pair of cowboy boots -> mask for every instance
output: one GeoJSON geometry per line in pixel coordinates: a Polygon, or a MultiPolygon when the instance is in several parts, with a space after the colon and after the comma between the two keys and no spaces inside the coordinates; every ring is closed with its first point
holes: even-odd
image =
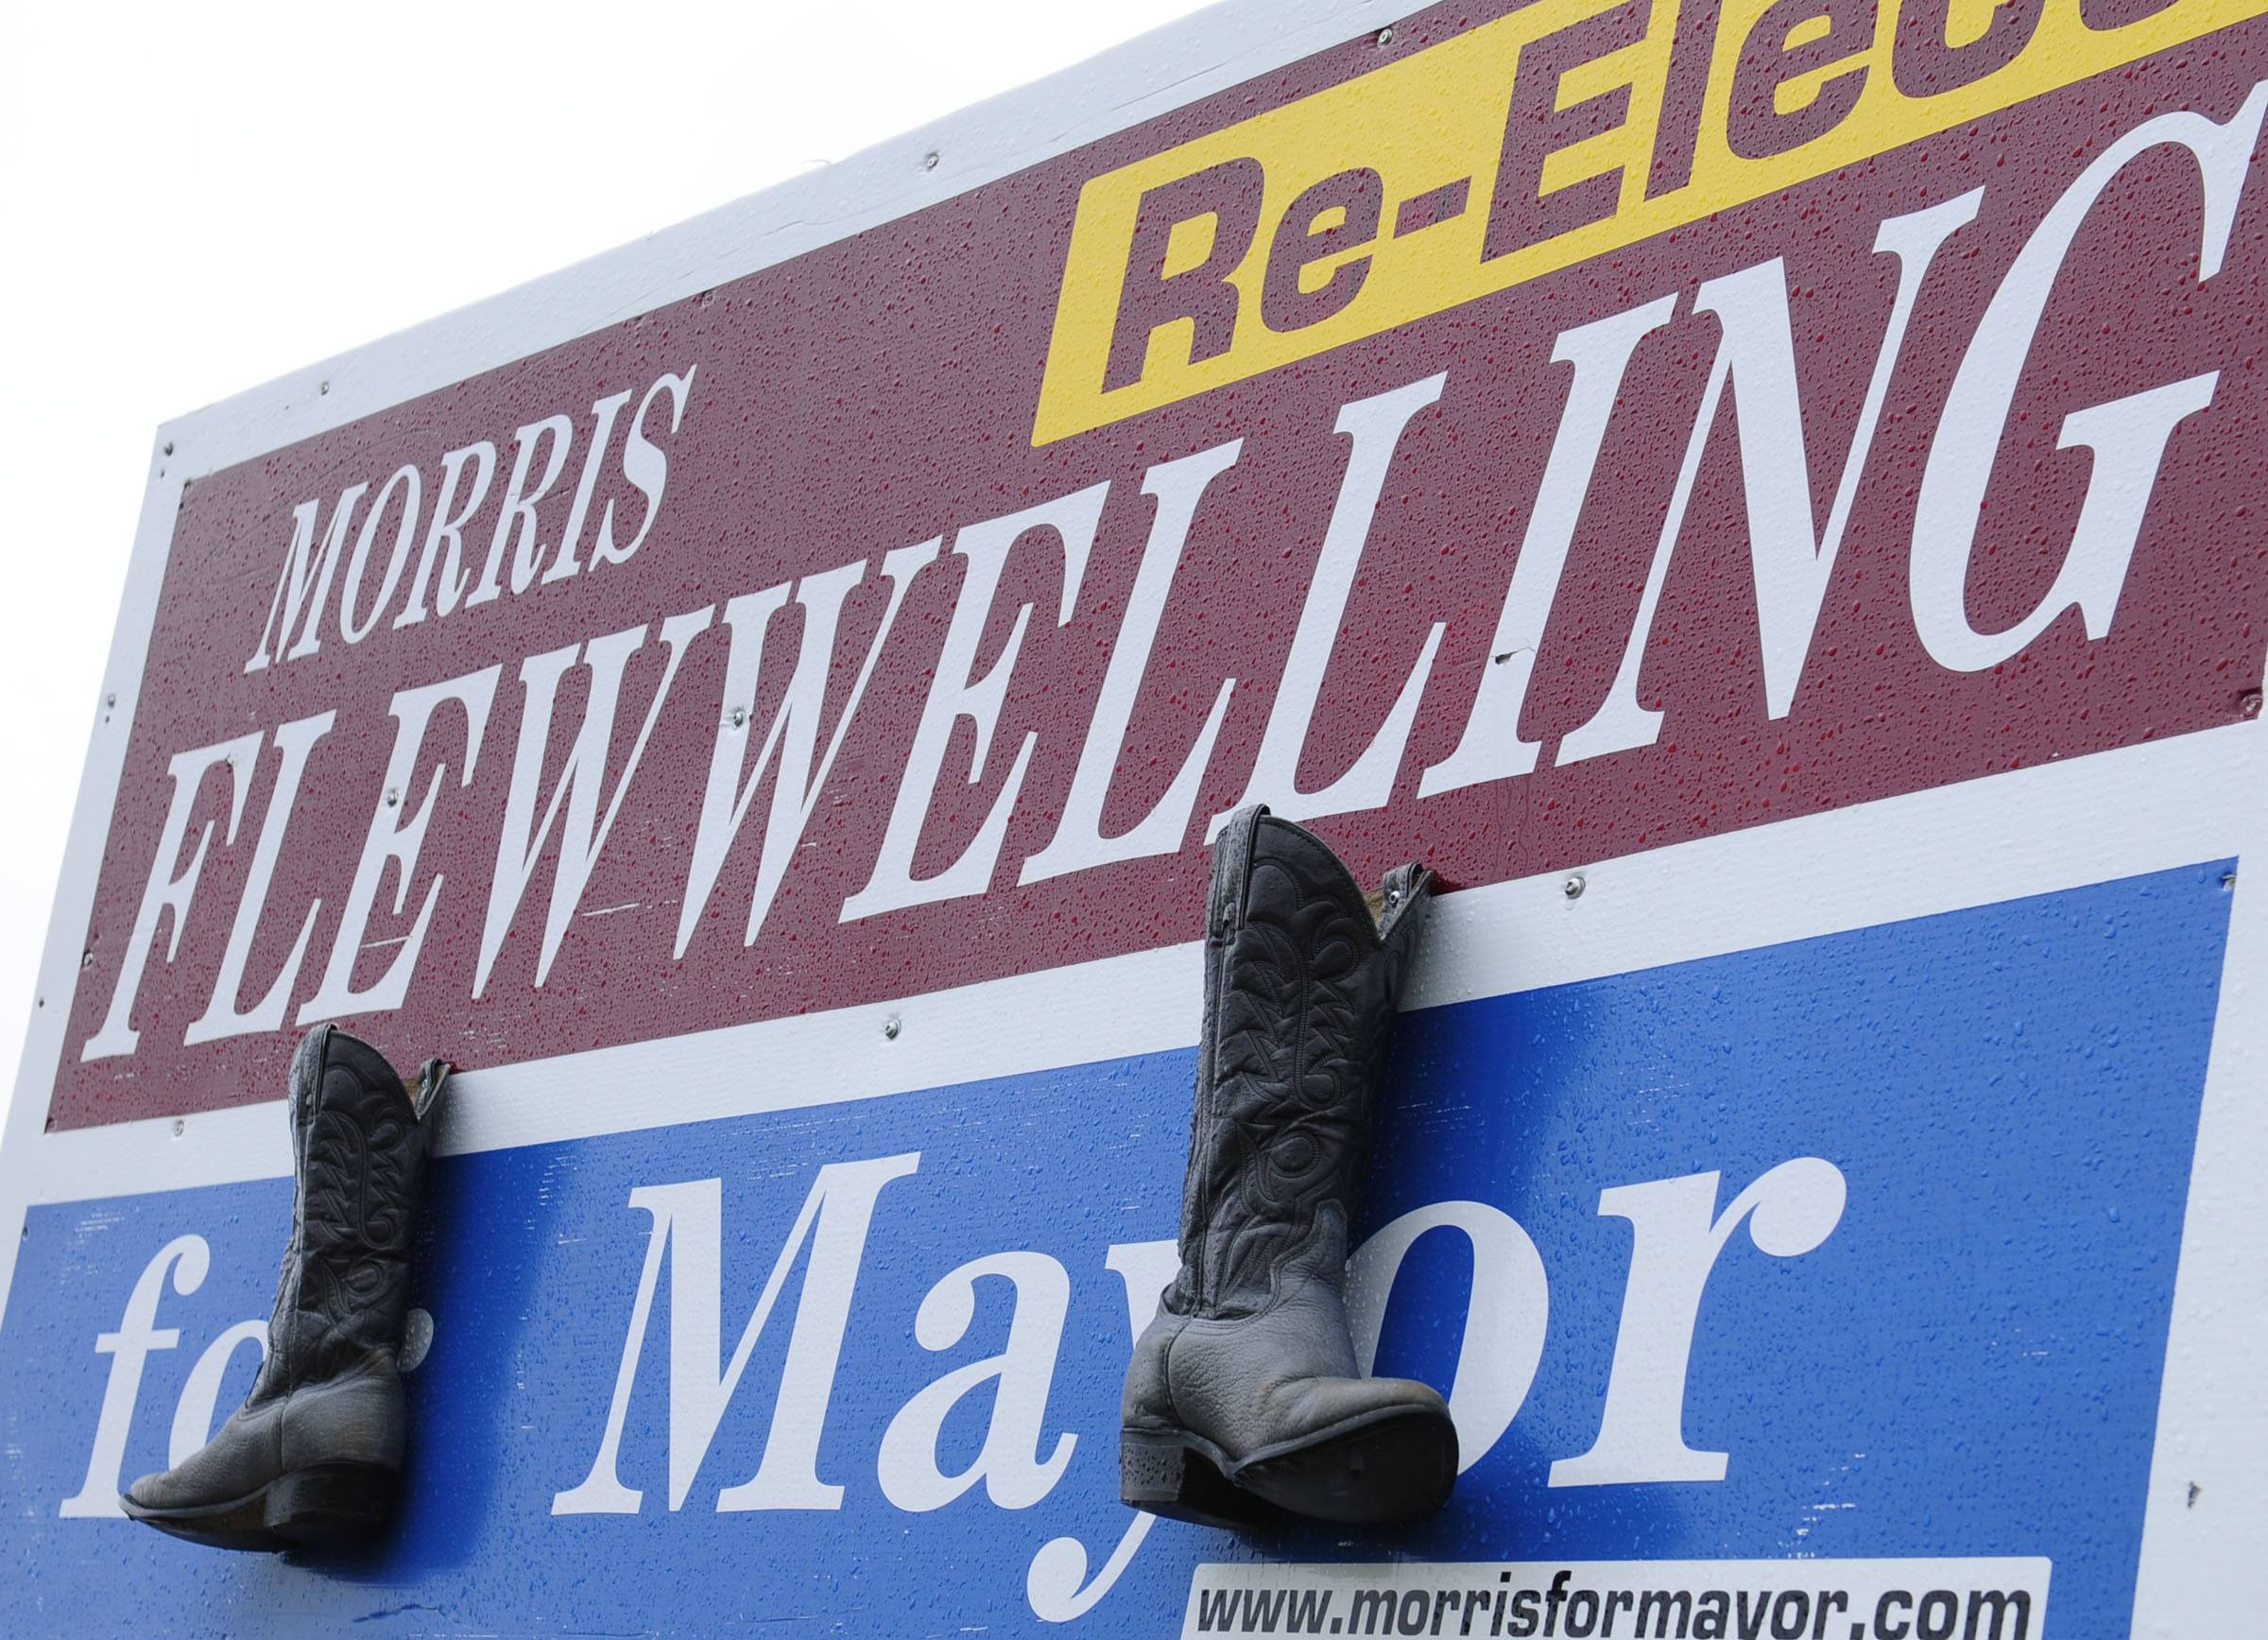
{"type": "MultiPolygon", "coordinates": [[[[1314,835],[1254,806],[1236,815],[1214,848],[1205,952],[1205,1010],[1179,1237],[1182,1267],[1135,1349],[1122,1405],[1122,1498],[1148,1511],[1231,1527],[1265,1526],[1286,1514],[1382,1526],[1425,1518],[1445,1501],[1457,1471],[1457,1438],[1443,1398],[1425,1384],[1359,1374],[1345,1314],[1346,1256],[1367,1165],[1373,1110],[1401,979],[1430,904],[1432,874],[1415,864],[1395,870],[1371,900],[1314,835]]],[[[402,1467],[406,1419],[400,1366],[411,1232],[434,1118],[449,1068],[437,1059],[406,1081],[369,1044],[327,1025],[302,1042],[289,1074],[297,1197],[263,1364],[248,1399],[203,1448],[169,1471],[137,1479],[122,1499],[127,1514],[187,1540],[230,1548],[273,1549],[369,1536],[390,1516],[402,1467]]]]}

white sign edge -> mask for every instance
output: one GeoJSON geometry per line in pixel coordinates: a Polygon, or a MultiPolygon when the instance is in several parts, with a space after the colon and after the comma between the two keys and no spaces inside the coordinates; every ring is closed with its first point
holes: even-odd
{"type": "MultiPolygon", "coordinates": [[[[164,423],[160,429],[50,919],[32,1012],[0,1154],[0,1317],[4,1319],[27,1203],[56,1146],[43,1131],[93,900],[182,484],[939,202],[1397,20],[1411,9],[1376,0],[1229,0],[1065,71],[654,235],[164,423]],[[1102,84],[1134,88],[1117,102],[1102,84]]],[[[2268,1100],[2263,1099],[2259,1014],[2268,962],[2268,915],[2259,889],[2234,900],[2158,1407],[2132,1632],[2170,1636],[2250,1626],[2268,1606],[2268,1561],[2257,1548],[2268,1513],[2268,1262],[2257,1254],[2268,1242],[2268,1100]]],[[[2105,787],[2090,818],[2106,828],[2077,840],[2095,881],[2208,857],[2268,858],[2253,845],[2266,816],[2258,723],[2050,766],[2105,787]],[[2226,843],[2177,861],[2118,809],[2156,786],[2145,753],[2209,746],[2228,778],[2209,804],[2226,843]]],[[[2026,825],[1972,835],[1969,850],[2014,862],[2062,827],[2017,800],[2031,769],[1939,790],[1989,792],[2026,825]]],[[[1906,799],[1838,810],[1869,844],[1894,853],[1910,835],[1906,799]]],[[[1813,866],[1851,882],[1881,866],[1869,846],[1813,866]]],[[[1707,840],[1784,846],[1803,821],[1784,821],[1707,840]]],[[[196,1125],[219,1142],[230,1125],[206,1116],[196,1125]]],[[[1622,862],[1636,871],[1672,852],[1663,849],[1622,862]]]]}

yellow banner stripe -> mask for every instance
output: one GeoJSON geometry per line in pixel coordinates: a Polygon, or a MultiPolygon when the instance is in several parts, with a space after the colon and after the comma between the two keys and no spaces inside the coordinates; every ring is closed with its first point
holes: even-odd
{"type": "Polygon", "coordinates": [[[1081,192],[1032,440],[1043,445],[1370,337],[1836,170],[2264,12],[2268,0],[2174,0],[2146,17],[2147,0],[1744,0],[1695,11],[1681,38],[1677,0],[1535,0],[1534,4],[1344,83],[1091,180],[1081,192]],[[1136,242],[1145,196],[1154,216],[1183,216],[1169,236],[1136,242]],[[1193,294],[1211,301],[1209,316],[1144,323],[1193,294]],[[1206,210],[1208,187],[1230,203],[1206,210]]]}

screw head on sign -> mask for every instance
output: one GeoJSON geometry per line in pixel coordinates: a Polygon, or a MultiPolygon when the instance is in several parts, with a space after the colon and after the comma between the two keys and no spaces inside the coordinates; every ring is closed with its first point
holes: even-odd
{"type": "Polygon", "coordinates": [[[1375,38],[1375,44],[1382,49],[1393,44],[1397,37],[1397,32],[1394,26],[1390,25],[1380,29],[1375,38]]]}
{"type": "Polygon", "coordinates": [[[921,163],[924,171],[933,171],[936,169],[941,160],[941,154],[936,150],[931,150],[925,154],[921,163]]]}
{"type": "Polygon", "coordinates": [[[748,716],[746,708],[736,706],[731,709],[729,717],[731,727],[737,730],[745,727],[748,716]]]}
{"type": "Polygon", "coordinates": [[[2247,691],[2239,698],[2239,708],[2241,716],[2247,720],[2260,716],[2263,701],[2262,690],[2256,689],[2247,691]]]}
{"type": "Polygon", "coordinates": [[[894,1041],[900,1036],[902,1029],[902,1021],[896,1016],[892,1016],[884,1023],[883,1033],[886,1040],[894,1041]]]}
{"type": "Polygon", "coordinates": [[[389,788],[385,795],[384,803],[387,807],[391,808],[398,806],[400,800],[400,794],[398,788],[389,788]]]}
{"type": "Polygon", "coordinates": [[[185,1121],[181,1118],[176,1117],[172,1123],[172,1133],[177,1138],[182,1136],[185,1131],[185,1121]]]}
{"type": "Polygon", "coordinates": [[[1579,873],[1569,875],[1563,885],[1563,893],[1567,899],[1572,901],[1580,898],[1586,889],[1587,885],[1585,877],[1579,873]]]}

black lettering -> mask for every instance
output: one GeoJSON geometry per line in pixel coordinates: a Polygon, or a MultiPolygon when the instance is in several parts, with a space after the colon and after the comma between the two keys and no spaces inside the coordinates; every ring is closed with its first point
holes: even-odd
{"type": "Polygon", "coordinates": [[[2176,0],[2080,0],[2080,17],[2084,26],[2094,31],[2108,31],[2133,25],[2169,9],[2176,0]]]}
{"type": "Polygon", "coordinates": [[[1256,238],[1265,177],[1258,161],[1240,157],[1147,191],[1139,205],[1104,383],[1105,391],[1114,391],[1143,379],[1153,335],[1166,325],[1186,321],[1193,327],[1188,360],[1197,364],[1226,353],[1232,344],[1239,307],[1239,289],[1229,281],[1256,238]],[[1193,267],[1169,274],[1165,269],[1176,226],[1208,217],[1212,218],[1212,240],[1204,258],[1193,267]]]}
{"type": "Polygon", "coordinates": [[[1637,1608],[1635,1631],[1641,1640],[1686,1640],[1691,1623],[1693,1597],[1687,1591],[1649,1591],[1641,1597],[1637,1608]],[[1645,1625],[1650,1613],[1656,1621],[1652,1636],[1646,1636],[1645,1625]],[[1673,1609],[1676,1615],[1676,1626],[1674,1636],[1669,1627],[1673,1609]]]}
{"type": "Polygon", "coordinates": [[[1629,1],[1522,45],[1517,60],[1494,197],[1484,249],[1484,260],[1492,260],[1612,216],[1619,199],[1622,174],[1619,166],[1543,194],[1542,174],[1549,155],[1625,122],[1630,87],[1621,84],[1562,110],[1557,107],[1560,81],[1569,71],[1642,40],[1650,9],[1646,0],[1629,1]]]}
{"type": "Polygon", "coordinates": [[[1892,53],[1892,77],[1899,91],[1909,97],[1928,97],[1961,89],[2009,65],[2030,42],[2042,13],[2044,0],[1999,0],[1984,33],[1958,47],[1949,44],[1948,34],[1952,0],[1906,0],[1900,5],[1892,53]]]}
{"type": "Polygon", "coordinates": [[[1990,1628],[1984,1631],[1984,1640],[2028,1640],[2031,1601],[2028,1591],[1971,1591],[1964,1631],[1965,1640],[1980,1640],[1980,1616],[1990,1603],[1990,1628]],[[2013,1610],[2014,1629],[2003,1637],[2003,1619],[2013,1610]]]}
{"type": "Polygon", "coordinates": [[[1914,1606],[1913,1595],[1901,1590],[1886,1591],[1880,1598],[1874,1618],[1874,1630],[1877,1640],[1905,1640],[1911,1630],[1911,1623],[1901,1619],[1893,1627],[1889,1614],[1894,1602],[1902,1612],[1911,1613],[1914,1606]]]}
{"type": "Polygon", "coordinates": [[[1868,71],[1863,62],[1819,85],[1807,104],[1783,113],[1778,108],[1778,92],[1785,82],[1857,57],[1872,45],[1877,14],[1871,0],[1774,0],[1751,28],[1735,67],[1727,122],[1727,143],[1734,153],[1750,160],[1770,158],[1817,139],[1847,118],[1862,95],[1868,71]],[[1826,34],[1791,47],[1786,42],[1797,26],[1822,16],[1830,23],[1826,34]]]}
{"type": "Polygon", "coordinates": [[[1355,168],[1331,176],[1304,190],[1290,206],[1273,236],[1262,293],[1262,320],[1270,330],[1283,332],[1309,327],[1337,315],[1355,300],[1366,278],[1372,260],[1366,254],[1343,263],[1314,291],[1302,289],[1303,271],[1317,262],[1370,243],[1378,233],[1383,214],[1383,183],[1374,169],[1355,168]],[[1316,227],[1327,216],[1335,217],[1326,226],[1316,227]]]}
{"type": "Polygon", "coordinates": [[[1916,1614],[1915,1628],[1917,1640],[1950,1640],[1959,1613],[1959,1599],[1951,1591],[1939,1589],[1929,1592],[1922,1597],[1916,1614]],[[1942,1614],[1933,1617],[1933,1612],[1942,1614]]]}

